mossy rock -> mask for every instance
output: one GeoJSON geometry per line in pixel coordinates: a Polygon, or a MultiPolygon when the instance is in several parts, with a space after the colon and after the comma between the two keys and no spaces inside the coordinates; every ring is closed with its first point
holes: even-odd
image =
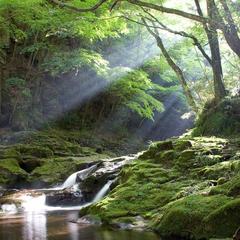
{"type": "Polygon", "coordinates": [[[160,154],[162,152],[166,150],[173,150],[173,142],[169,140],[167,141],[162,141],[151,144],[148,150],[144,152],[140,157],[139,155],[139,159],[152,159],[157,155],[155,154],[160,154]]]}
{"type": "Polygon", "coordinates": [[[203,177],[217,180],[218,179],[222,177],[227,178],[232,175],[237,174],[240,172],[240,161],[238,160],[234,161],[228,160],[230,161],[225,161],[218,163],[215,164],[211,166],[207,166],[200,169],[198,175],[203,177]]]}
{"type": "MultiPolygon", "coordinates": [[[[228,201],[224,204],[215,210],[210,213],[209,215],[204,218],[205,232],[206,236],[210,236],[216,238],[231,237],[239,227],[240,225],[240,219],[239,215],[240,211],[240,199],[233,199],[229,201],[228,201]]],[[[216,196],[220,198],[222,196],[216,196]]]]}
{"type": "Polygon", "coordinates": [[[217,179],[217,184],[218,186],[223,184],[227,182],[228,180],[228,179],[224,177],[221,177],[217,179]]]}
{"type": "Polygon", "coordinates": [[[239,112],[240,106],[240,97],[234,98],[226,98],[221,101],[222,102],[216,103],[214,99],[212,102],[206,104],[204,110],[197,120],[196,127],[191,134],[194,136],[203,136],[201,135],[208,136],[231,136],[238,135],[240,130],[240,116],[239,112]]]}
{"type": "Polygon", "coordinates": [[[177,151],[183,151],[192,147],[192,142],[189,140],[181,140],[177,141],[174,145],[174,149],[177,151]]]}
{"type": "Polygon", "coordinates": [[[220,138],[210,137],[199,137],[195,138],[170,140],[174,146],[178,145],[179,140],[181,148],[167,149],[159,151],[158,143],[151,145],[149,149],[141,157],[141,158],[130,165],[123,168],[118,186],[102,201],[93,205],[86,210],[85,214],[97,214],[105,223],[109,224],[117,219],[132,218],[136,216],[142,216],[150,221],[148,227],[158,231],[162,236],[167,238],[172,237],[179,240],[181,236],[186,239],[204,239],[226,237],[231,237],[234,231],[230,234],[231,230],[226,234],[221,235],[221,232],[215,232],[218,227],[211,223],[210,215],[216,212],[239,196],[239,179],[240,169],[239,158],[236,153],[239,149],[238,140],[229,144],[228,140],[220,138]],[[232,157],[225,161],[221,154],[223,152],[237,157],[232,157]],[[191,141],[192,147],[187,142],[185,147],[182,146],[182,141],[191,141]],[[208,222],[216,228],[209,229],[205,227],[208,222]]]}
{"type": "Polygon", "coordinates": [[[184,150],[176,160],[175,162],[177,167],[180,169],[184,170],[182,171],[188,170],[190,170],[188,169],[194,167],[195,158],[196,154],[196,150],[184,150]]]}
{"type": "Polygon", "coordinates": [[[186,150],[182,152],[179,158],[184,162],[186,160],[187,161],[195,158],[196,154],[196,150],[186,150]]]}
{"type": "Polygon", "coordinates": [[[229,198],[225,196],[215,196],[209,197],[198,195],[189,196],[169,204],[163,212],[163,216],[154,223],[154,229],[158,231],[161,236],[168,237],[176,236],[189,238],[192,237],[195,239],[201,239],[213,237],[215,235],[211,232],[206,233],[205,227],[206,227],[204,219],[207,215],[220,207],[228,202],[229,198]]]}
{"type": "Polygon", "coordinates": [[[167,151],[163,151],[156,154],[154,158],[154,162],[159,163],[161,163],[167,166],[171,166],[174,160],[177,156],[176,152],[173,150],[165,150],[167,151]]]}
{"type": "Polygon", "coordinates": [[[3,147],[1,148],[0,149],[0,159],[13,158],[20,159],[21,155],[20,154],[15,148],[16,147],[3,147]]]}
{"type": "Polygon", "coordinates": [[[229,189],[227,194],[230,196],[234,196],[235,197],[240,196],[240,177],[236,177],[234,182],[232,182],[232,184],[229,189]]]}
{"type": "Polygon", "coordinates": [[[21,155],[27,155],[34,156],[40,158],[45,158],[53,156],[53,152],[47,147],[42,146],[30,145],[26,145],[20,144],[16,147],[17,149],[21,155]]]}
{"type": "Polygon", "coordinates": [[[0,160],[0,168],[3,169],[7,170],[12,173],[17,174],[26,174],[26,172],[24,172],[24,170],[20,168],[18,161],[15,159],[4,159],[0,160]]]}
{"type": "Polygon", "coordinates": [[[34,169],[31,174],[30,181],[39,180],[46,183],[51,184],[62,182],[68,176],[72,173],[76,172],[77,170],[76,166],[72,160],[73,159],[67,158],[69,159],[63,158],[53,158],[51,159],[46,159],[44,163],[41,166],[34,169]]]}
{"type": "Polygon", "coordinates": [[[171,150],[173,150],[173,142],[170,140],[166,140],[168,141],[161,141],[154,144],[158,151],[171,150]]]}
{"type": "Polygon", "coordinates": [[[28,174],[20,167],[18,161],[15,159],[2,159],[0,162],[0,183],[1,184],[5,185],[6,184],[11,184],[18,180],[19,179],[24,180],[22,179],[26,179],[28,174]]]}

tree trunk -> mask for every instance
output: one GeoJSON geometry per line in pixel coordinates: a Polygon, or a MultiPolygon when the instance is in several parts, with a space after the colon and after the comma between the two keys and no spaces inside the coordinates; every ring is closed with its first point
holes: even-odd
{"type": "MultiPolygon", "coordinates": [[[[240,37],[239,39],[237,28],[233,18],[230,10],[226,1],[227,0],[220,0],[220,2],[223,8],[224,12],[224,18],[227,23],[228,24],[224,24],[223,30],[222,28],[226,40],[231,49],[240,57],[240,37]]],[[[224,21],[222,20],[220,21],[224,23],[224,21]]],[[[221,18],[220,14],[219,15],[221,18]]]]}
{"type": "MultiPolygon", "coordinates": [[[[223,80],[223,74],[221,60],[220,50],[218,37],[217,28],[215,24],[214,25],[212,21],[211,20],[206,31],[208,37],[212,58],[212,65],[214,85],[215,98],[219,101],[220,100],[226,96],[226,92],[223,80]]],[[[210,19],[216,19],[216,8],[214,0],[207,0],[207,7],[208,15],[210,19]]]]}
{"type": "Polygon", "coordinates": [[[169,65],[171,67],[178,77],[181,85],[182,87],[187,100],[188,104],[192,107],[193,111],[198,112],[198,109],[194,99],[192,95],[192,93],[189,87],[182,71],[178,66],[173,60],[166,49],[161,38],[158,34],[157,32],[153,32],[147,24],[147,22],[142,17],[142,20],[150,34],[156,39],[157,43],[157,44],[165,58],[169,65]]]}
{"type": "Polygon", "coordinates": [[[182,71],[172,59],[166,49],[163,43],[161,38],[159,37],[155,40],[157,40],[157,44],[158,46],[161,50],[166,60],[170,66],[174,71],[178,77],[182,86],[183,90],[189,104],[196,113],[198,110],[194,99],[192,95],[191,91],[189,87],[182,71]]]}

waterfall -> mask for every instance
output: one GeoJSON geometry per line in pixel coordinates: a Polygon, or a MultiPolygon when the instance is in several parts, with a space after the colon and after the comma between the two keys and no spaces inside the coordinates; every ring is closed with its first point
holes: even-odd
{"type": "Polygon", "coordinates": [[[103,198],[107,193],[109,191],[110,187],[113,182],[112,180],[109,180],[96,195],[94,199],[93,198],[93,203],[97,202],[103,198]]]}
{"type": "MultiPolygon", "coordinates": [[[[118,175],[115,175],[116,171],[120,171],[122,167],[138,157],[139,153],[138,155],[131,155],[118,158],[106,159],[102,161],[101,166],[97,164],[93,165],[90,167],[74,173],[69,176],[61,186],[55,188],[51,188],[31,190],[23,190],[22,192],[18,192],[16,196],[21,203],[21,207],[20,211],[23,210],[26,214],[30,214],[30,215],[35,213],[40,214],[44,214],[49,211],[75,210],[78,210],[91,204],[100,201],[109,191],[112,184],[115,180],[109,180],[104,186],[101,186],[101,189],[96,193],[92,192],[94,197],[92,201],[86,203],[73,206],[50,206],[46,205],[46,200],[48,196],[49,192],[55,194],[59,193],[59,191],[64,193],[63,189],[70,188],[66,190],[75,196],[75,198],[82,197],[84,193],[81,191],[81,187],[79,188],[80,185],[76,182],[78,177],[80,180],[85,180],[89,175],[94,173],[97,176],[104,174],[111,176],[111,179],[115,178],[118,175]]],[[[3,204],[0,209],[4,213],[17,213],[19,209],[15,204],[3,204]]],[[[100,186],[96,187],[99,188],[100,186]]],[[[14,200],[14,193],[13,198],[14,200]]]]}
{"type": "Polygon", "coordinates": [[[15,204],[4,204],[1,206],[1,211],[2,209],[3,213],[8,214],[13,214],[17,213],[17,208],[15,204]]]}
{"type": "Polygon", "coordinates": [[[66,180],[62,185],[60,188],[63,189],[68,188],[74,186],[76,182],[77,176],[79,176],[82,180],[86,178],[90,172],[91,172],[98,167],[96,166],[98,165],[94,165],[86,169],[76,172],[69,176],[66,180]]]}
{"type": "Polygon", "coordinates": [[[25,210],[23,211],[32,212],[40,212],[45,211],[45,209],[46,195],[44,194],[41,195],[36,197],[25,195],[21,198],[23,202],[22,203],[22,208],[25,210]]]}

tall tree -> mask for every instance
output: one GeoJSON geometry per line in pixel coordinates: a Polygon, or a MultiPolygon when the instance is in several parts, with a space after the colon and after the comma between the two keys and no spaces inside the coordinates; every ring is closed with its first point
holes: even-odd
{"type": "MultiPolygon", "coordinates": [[[[114,8],[117,4],[125,1],[133,5],[143,7],[147,9],[152,9],[164,13],[180,16],[187,19],[193,20],[202,24],[207,34],[210,46],[212,56],[212,60],[215,95],[216,99],[219,100],[223,98],[226,94],[226,92],[223,81],[223,75],[222,71],[220,49],[218,37],[218,28],[222,31],[229,46],[235,54],[236,53],[240,58],[240,39],[238,35],[238,30],[235,23],[228,4],[226,0],[219,0],[221,5],[223,9],[223,18],[221,15],[219,8],[216,4],[215,0],[206,0],[207,6],[207,17],[202,14],[196,14],[188,12],[184,10],[180,10],[178,9],[165,7],[163,4],[155,4],[155,3],[138,0],[115,0],[111,8],[114,8]]],[[[82,12],[80,11],[96,10],[100,6],[109,0],[99,0],[93,7],[88,9],[84,9],[78,8],[77,11],[82,12]]],[[[63,3],[56,0],[47,0],[53,3],[68,8],[72,7],[67,3],[63,3]]],[[[195,3],[199,1],[195,1],[195,3]]]]}
{"type": "Polygon", "coordinates": [[[218,15],[218,18],[221,23],[223,32],[226,40],[231,49],[240,57],[240,39],[238,33],[237,27],[231,12],[227,2],[226,0],[219,0],[223,8],[223,16],[224,20],[222,18],[219,13],[219,11],[217,11],[218,15]]]}
{"type": "MultiPolygon", "coordinates": [[[[196,113],[198,111],[198,109],[191,91],[184,76],[184,74],[180,67],[177,65],[171,57],[164,45],[164,44],[156,28],[153,30],[151,29],[144,18],[142,18],[142,20],[148,31],[152,36],[156,39],[157,45],[160,49],[162,53],[169,65],[171,67],[178,77],[178,78],[183,89],[183,91],[189,104],[196,113]]],[[[151,23],[154,25],[154,22],[151,23]]]]}
{"type": "MultiPolygon", "coordinates": [[[[207,0],[207,11],[209,19],[211,19],[207,25],[207,23],[203,23],[203,27],[206,33],[211,52],[212,60],[212,67],[213,75],[214,87],[215,97],[218,101],[219,100],[224,97],[225,97],[226,93],[225,87],[223,81],[223,74],[221,60],[220,48],[219,43],[218,36],[217,27],[214,21],[216,18],[217,13],[216,12],[216,6],[214,0],[207,0]]],[[[203,13],[200,5],[199,0],[195,0],[196,7],[198,12],[199,16],[203,17],[203,13]]]]}

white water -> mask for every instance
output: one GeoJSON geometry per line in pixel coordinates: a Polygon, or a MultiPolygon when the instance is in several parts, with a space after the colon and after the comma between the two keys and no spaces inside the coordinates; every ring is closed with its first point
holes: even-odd
{"type": "Polygon", "coordinates": [[[46,195],[44,194],[41,195],[37,197],[34,197],[26,195],[25,195],[21,197],[22,203],[22,207],[24,211],[31,212],[44,212],[45,210],[46,195]]]}
{"type": "Polygon", "coordinates": [[[56,206],[58,207],[50,206],[46,205],[46,196],[47,195],[43,194],[40,196],[36,197],[28,196],[24,196],[21,198],[22,202],[22,205],[21,205],[24,211],[24,212],[31,213],[43,213],[49,211],[58,211],[63,210],[61,211],[70,210],[79,210],[84,207],[85,207],[92,203],[90,203],[81,205],[80,206],[66,207],[56,206]]]}
{"type": "Polygon", "coordinates": [[[96,195],[94,199],[93,198],[93,203],[97,202],[103,198],[107,193],[109,191],[110,187],[113,182],[111,179],[110,181],[108,181],[96,195]]]}
{"type": "Polygon", "coordinates": [[[3,213],[8,214],[13,214],[17,213],[17,208],[15,204],[3,204],[1,207],[1,208],[3,212],[3,213]]]}
{"type": "MultiPolygon", "coordinates": [[[[47,195],[43,194],[37,197],[34,197],[25,195],[20,199],[24,202],[22,202],[22,207],[25,212],[40,212],[53,211],[57,211],[76,210],[80,210],[80,209],[98,201],[99,201],[106,195],[109,190],[111,185],[114,182],[111,180],[104,185],[96,195],[92,202],[77,206],[70,207],[66,207],[56,206],[58,207],[48,206],[46,204],[46,196],[47,195]]],[[[17,213],[17,209],[15,205],[14,204],[16,212],[13,213],[17,213]]]]}
{"type": "MultiPolygon", "coordinates": [[[[54,207],[46,205],[46,196],[43,192],[40,196],[33,196],[30,194],[23,194],[19,199],[22,203],[22,208],[27,214],[38,213],[44,213],[48,211],[55,211],[74,210],[78,210],[91,204],[101,200],[108,192],[112,183],[115,181],[111,180],[105,184],[95,196],[92,202],[91,202],[77,206],[69,207],[59,207],[61,206],[54,207]]],[[[81,194],[81,189],[78,189],[78,184],[76,184],[77,177],[83,180],[90,174],[97,169],[97,170],[96,172],[101,171],[107,172],[108,170],[112,170],[116,169],[133,160],[137,158],[139,154],[138,155],[126,156],[120,158],[106,159],[104,162],[103,167],[98,169],[96,164],[88,168],[74,173],[69,176],[63,184],[59,187],[47,189],[38,189],[42,191],[45,190],[52,190],[50,191],[58,190],[62,190],[66,188],[72,188],[77,194],[81,194]],[[123,161],[118,161],[121,159],[123,161]]],[[[17,206],[14,204],[5,204],[1,206],[3,212],[6,213],[13,214],[18,212],[17,206]]]]}
{"type": "Polygon", "coordinates": [[[77,176],[79,176],[82,180],[86,178],[93,170],[97,168],[97,166],[95,165],[92,166],[86,169],[76,172],[69,176],[66,180],[62,185],[60,188],[61,189],[63,189],[71,187],[75,185],[77,176]]]}

